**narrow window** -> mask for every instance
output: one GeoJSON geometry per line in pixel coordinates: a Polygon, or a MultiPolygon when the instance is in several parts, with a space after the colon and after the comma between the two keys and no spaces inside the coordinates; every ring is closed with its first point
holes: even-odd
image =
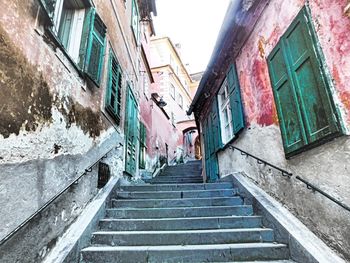
{"type": "Polygon", "coordinates": [[[230,101],[227,78],[225,79],[219,91],[218,96],[218,103],[220,116],[221,134],[222,139],[222,143],[225,144],[231,140],[234,136],[233,127],[232,115],[230,101]]]}
{"type": "Polygon", "coordinates": [[[139,160],[139,168],[141,169],[145,169],[146,167],[146,153],[147,147],[146,145],[147,133],[145,125],[141,122],[140,123],[140,143],[139,160]]]}
{"type": "Polygon", "coordinates": [[[178,105],[181,107],[179,108],[183,108],[183,98],[181,94],[178,94],[178,105]]]}
{"type": "Polygon", "coordinates": [[[139,20],[140,22],[140,17],[138,7],[136,0],[133,0],[132,3],[132,14],[131,25],[135,39],[137,44],[139,43],[140,29],[139,20]]]}
{"type": "Polygon", "coordinates": [[[110,54],[109,69],[109,79],[106,96],[106,109],[109,114],[115,119],[118,125],[119,125],[120,121],[121,103],[122,78],[122,72],[117,60],[113,52],[111,50],[110,54]]]}
{"type": "Polygon", "coordinates": [[[175,89],[174,85],[170,83],[170,91],[169,92],[172,98],[175,100],[175,89]]]}

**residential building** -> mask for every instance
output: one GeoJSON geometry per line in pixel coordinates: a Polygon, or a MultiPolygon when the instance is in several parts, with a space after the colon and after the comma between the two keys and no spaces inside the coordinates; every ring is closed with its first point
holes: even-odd
{"type": "Polygon", "coordinates": [[[119,0],[43,0],[13,1],[5,0],[0,2],[0,77],[1,81],[0,108],[0,161],[1,173],[0,182],[1,226],[0,233],[1,245],[0,262],[40,262],[66,228],[71,224],[90,200],[98,191],[98,180],[102,170],[113,177],[120,177],[124,174],[130,177],[137,176],[139,168],[139,126],[140,96],[152,80],[151,75],[145,80],[143,72],[147,66],[147,58],[140,41],[152,33],[151,13],[156,14],[155,1],[119,0]],[[29,218],[28,223],[3,243],[3,238],[29,218]],[[103,165],[93,165],[103,157],[103,165]],[[37,212],[47,205],[44,215],[37,212]],[[77,181],[83,173],[88,174],[77,181]]]}
{"type": "MultiPolygon", "coordinates": [[[[164,133],[161,135],[163,142],[169,146],[169,161],[184,159],[195,159],[194,143],[198,134],[193,115],[188,117],[186,113],[192,100],[191,91],[197,88],[199,82],[193,81],[182,61],[180,54],[180,44],[174,45],[168,36],[160,38],[152,38],[151,43],[151,58],[152,56],[151,66],[153,74],[159,79],[159,86],[153,92],[167,104],[163,109],[166,114],[169,118],[170,122],[173,127],[172,137],[169,138],[169,133],[164,133]],[[173,143],[168,143],[169,139],[173,143]]],[[[159,123],[158,127],[163,126],[159,123]]]]}
{"type": "Polygon", "coordinates": [[[274,0],[270,1],[232,1],[226,16],[211,59],[190,109],[199,124],[202,137],[203,161],[208,181],[213,181],[235,172],[241,172],[285,205],[305,224],[331,247],[350,261],[350,247],[349,232],[350,220],[349,213],[344,207],[350,203],[350,195],[348,189],[350,183],[349,168],[350,89],[348,85],[350,68],[349,35],[350,22],[347,12],[349,6],[346,0],[326,1],[291,1],[274,0]],[[334,198],[338,203],[334,202],[310,186],[310,184],[334,198]],[[271,167],[268,163],[272,164],[283,172],[271,167]],[[258,161],[251,156],[259,157],[258,161]],[[339,202],[345,205],[339,207],[339,202]]]}

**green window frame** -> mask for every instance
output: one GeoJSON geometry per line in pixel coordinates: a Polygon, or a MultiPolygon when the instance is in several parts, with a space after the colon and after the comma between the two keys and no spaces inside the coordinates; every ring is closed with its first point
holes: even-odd
{"type": "Polygon", "coordinates": [[[122,71],[114,52],[110,50],[108,77],[106,96],[106,101],[105,108],[108,113],[113,117],[118,125],[120,124],[121,116],[122,82],[122,71]]]}
{"type": "Polygon", "coordinates": [[[326,75],[324,64],[319,46],[318,47],[317,36],[312,24],[312,19],[307,7],[304,7],[294,20],[268,57],[267,61],[279,120],[284,150],[287,158],[330,139],[340,135],[340,130],[338,118],[330,92],[329,86],[330,82],[326,75]]]}
{"type": "Polygon", "coordinates": [[[214,124],[219,127],[219,131],[218,135],[220,135],[221,144],[225,145],[231,141],[236,138],[240,131],[244,129],[245,125],[243,106],[241,95],[239,80],[237,74],[235,64],[231,64],[229,69],[214,102],[215,110],[213,105],[212,112],[216,112],[217,117],[217,124],[214,124]]]}
{"type": "Polygon", "coordinates": [[[100,84],[102,67],[104,55],[107,29],[102,20],[96,12],[96,8],[92,7],[89,1],[82,1],[79,5],[77,1],[69,0],[39,0],[44,12],[49,19],[50,23],[48,27],[48,31],[58,45],[65,53],[76,68],[94,82],[98,87],[100,84]],[[78,42],[74,43],[74,47],[69,46],[71,41],[77,41],[75,36],[72,34],[78,34],[78,42]],[[84,21],[79,27],[75,22],[80,19],[84,21]],[[82,11],[80,16],[75,17],[77,9],[78,10],[82,11]]]}
{"type": "Polygon", "coordinates": [[[139,22],[140,20],[140,16],[138,6],[136,0],[132,0],[132,6],[131,21],[131,25],[134,36],[137,44],[139,43],[140,35],[140,26],[139,22]]]}
{"type": "Polygon", "coordinates": [[[146,167],[146,156],[147,144],[146,146],[147,132],[146,127],[141,121],[140,124],[140,130],[139,134],[140,142],[139,159],[139,168],[141,169],[145,169],[146,167]]]}

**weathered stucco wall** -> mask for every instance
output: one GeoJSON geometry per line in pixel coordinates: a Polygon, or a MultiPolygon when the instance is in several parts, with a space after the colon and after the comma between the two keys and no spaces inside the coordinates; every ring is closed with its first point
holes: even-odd
{"type": "MultiPolygon", "coordinates": [[[[272,0],[266,8],[256,24],[255,28],[236,59],[236,64],[240,82],[246,123],[247,127],[233,144],[246,151],[304,178],[345,203],[350,205],[350,193],[348,189],[350,182],[349,170],[350,166],[350,140],[348,136],[344,136],[302,153],[288,160],[285,158],[275,105],[266,61],[267,57],[285,31],[307,1],[309,2],[314,24],[325,59],[329,75],[333,82],[332,93],[335,104],[342,118],[344,127],[348,128],[350,123],[349,119],[350,113],[350,88],[348,84],[350,79],[350,44],[349,37],[350,19],[342,13],[347,1],[343,0],[292,1],[272,0]]],[[[314,232],[350,261],[350,241],[349,237],[350,229],[350,214],[346,211],[324,197],[307,189],[304,185],[295,179],[290,180],[283,177],[278,173],[232,150],[228,149],[218,153],[221,176],[236,171],[242,171],[265,190],[283,203],[314,232]]]]}
{"type": "MultiPolygon", "coordinates": [[[[124,141],[123,128],[124,130],[126,82],[130,82],[134,92],[138,99],[139,81],[138,57],[139,51],[130,28],[131,0],[125,6],[123,1],[111,1],[98,0],[94,1],[97,11],[107,27],[107,37],[100,88],[87,81],[62,51],[45,32],[45,22],[37,0],[24,1],[16,0],[2,0],[0,4],[0,161],[0,225],[0,240],[80,174],[88,167],[113,147],[117,147],[124,141]],[[117,125],[104,109],[108,69],[108,60],[110,48],[114,50],[123,71],[123,78],[121,124],[117,125]]],[[[27,229],[9,242],[19,245],[6,252],[0,262],[15,262],[21,258],[28,258],[28,262],[38,262],[39,250],[45,251],[45,246],[54,244],[56,238],[76,217],[87,203],[96,193],[96,174],[85,178],[79,186],[77,192],[69,193],[54,207],[41,218],[35,219],[27,229]],[[37,232],[43,240],[38,243],[33,233],[42,228],[46,231],[37,232]],[[19,253],[22,239],[27,241],[23,253],[19,253]],[[16,259],[7,256],[12,252],[19,255],[16,259]]],[[[105,160],[110,164],[112,176],[121,176],[124,165],[124,150],[121,148],[110,156],[111,160],[105,160]]]]}

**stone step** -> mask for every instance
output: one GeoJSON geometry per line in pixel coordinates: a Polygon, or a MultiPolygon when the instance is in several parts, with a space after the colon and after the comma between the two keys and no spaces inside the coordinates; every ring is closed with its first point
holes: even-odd
{"type": "Polygon", "coordinates": [[[184,245],[219,244],[248,243],[268,242],[272,242],[274,238],[273,234],[273,230],[261,228],[252,228],[250,229],[228,229],[206,230],[187,230],[165,231],[121,231],[101,231],[93,233],[92,244],[115,246],[143,246],[150,245],[154,246],[159,245],[184,245]]]}
{"type": "Polygon", "coordinates": [[[249,216],[253,214],[253,210],[251,205],[241,205],[239,206],[219,206],[199,207],[183,208],[185,207],[167,208],[117,208],[107,209],[106,212],[107,218],[170,218],[193,217],[206,217],[214,215],[219,216],[249,216]]]}
{"type": "Polygon", "coordinates": [[[162,179],[162,177],[157,177],[150,180],[155,183],[159,183],[163,182],[167,183],[203,183],[203,179],[202,177],[194,178],[186,178],[182,177],[178,179],[178,178],[165,177],[165,175],[162,179]]]}
{"type": "Polygon", "coordinates": [[[289,251],[286,245],[270,243],[247,243],[245,244],[194,245],[161,246],[135,246],[89,247],[82,250],[82,261],[85,263],[93,263],[102,262],[106,263],[141,262],[169,262],[207,262],[218,261],[222,262],[235,261],[247,261],[285,259],[289,259],[289,251]]]}
{"type": "Polygon", "coordinates": [[[218,189],[206,190],[199,190],[187,191],[189,190],[181,191],[153,191],[139,192],[135,191],[129,192],[120,192],[120,191],[116,193],[117,198],[126,199],[171,199],[194,198],[217,197],[229,197],[237,195],[238,191],[235,187],[234,189],[224,189],[216,190],[218,189]]]}
{"type": "Polygon", "coordinates": [[[201,173],[197,173],[183,172],[170,172],[172,173],[166,172],[161,174],[154,178],[163,178],[167,177],[172,178],[202,178],[201,173]]]}
{"type": "Polygon", "coordinates": [[[104,219],[100,220],[99,225],[101,230],[118,231],[137,231],[160,230],[193,230],[216,229],[250,228],[258,228],[262,227],[262,218],[259,216],[222,216],[220,217],[198,217],[176,218],[161,218],[153,219],[155,218],[145,219],[104,219]]]}
{"type": "Polygon", "coordinates": [[[195,198],[173,199],[137,199],[123,200],[119,199],[115,200],[112,200],[112,207],[115,208],[127,207],[130,208],[150,208],[173,207],[191,207],[196,206],[194,207],[207,206],[227,206],[242,205],[243,203],[242,197],[237,197],[201,198],[195,198]]]}
{"type": "Polygon", "coordinates": [[[201,184],[204,182],[202,181],[192,181],[194,180],[186,181],[180,181],[172,180],[158,181],[149,180],[145,181],[146,183],[155,184],[189,184],[189,183],[193,184],[197,183],[195,184],[201,184]]]}
{"type": "Polygon", "coordinates": [[[174,191],[195,190],[201,190],[222,189],[230,189],[234,186],[230,183],[204,183],[202,184],[178,184],[180,185],[174,184],[163,184],[159,185],[155,184],[149,185],[151,184],[143,185],[125,186],[121,186],[120,189],[122,191],[143,191],[141,192],[148,191],[174,191]]]}

